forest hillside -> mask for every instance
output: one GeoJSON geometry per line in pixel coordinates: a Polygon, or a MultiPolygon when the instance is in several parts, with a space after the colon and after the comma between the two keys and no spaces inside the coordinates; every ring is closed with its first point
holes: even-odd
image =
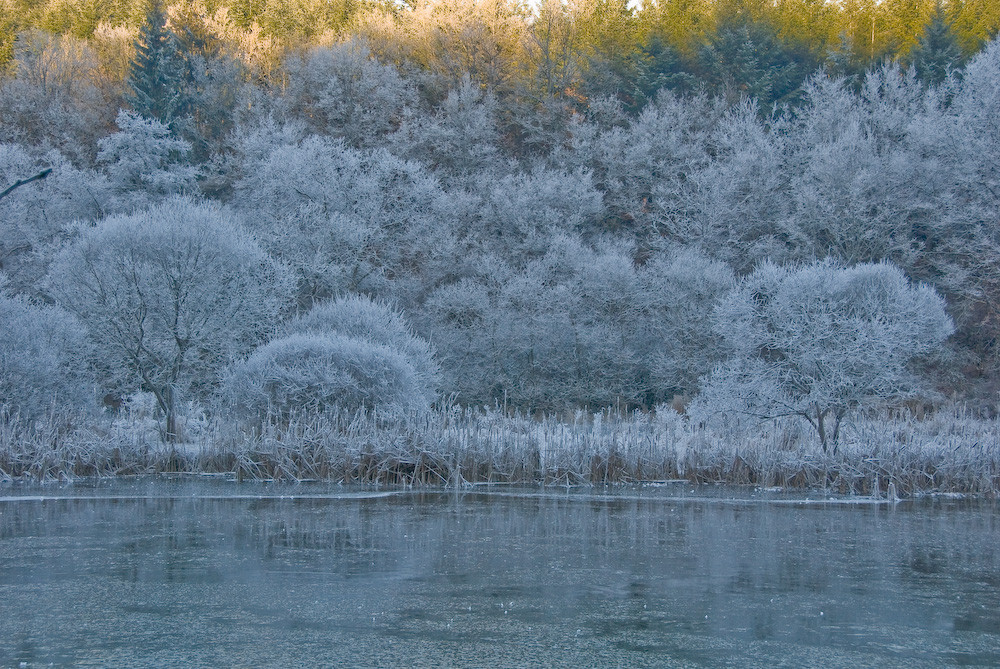
{"type": "Polygon", "coordinates": [[[397,416],[451,405],[554,414],[670,407],[706,423],[731,412],[765,422],[794,416],[827,451],[851,417],[881,410],[923,412],[950,400],[987,419],[995,414],[1000,348],[1000,170],[1000,6],[993,2],[676,0],[634,6],[605,0],[524,5],[496,0],[445,0],[429,3],[287,0],[175,3],[0,0],[0,323],[0,402],[7,420],[52,422],[53,410],[112,414],[147,396],[169,442],[192,416],[223,416],[250,423],[351,409],[397,416]]]}

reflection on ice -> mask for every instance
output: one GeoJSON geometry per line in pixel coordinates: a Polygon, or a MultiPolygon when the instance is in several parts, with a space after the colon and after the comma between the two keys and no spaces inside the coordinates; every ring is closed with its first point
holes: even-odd
{"type": "Polygon", "coordinates": [[[283,666],[307,663],[374,666],[429,665],[659,666],[785,664],[932,666],[959,662],[1000,664],[1000,617],[995,606],[1000,559],[996,505],[986,501],[927,500],[859,505],[758,490],[737,498],[735,489],[676,487],[614,489],[358,490],[328,486],[243,486],[187,481],[153,484],[137,481],[90,489],[72,487],[7,495],[0,504],[0,596],[6,615],[0,618],[0,664],[283,666]]]}

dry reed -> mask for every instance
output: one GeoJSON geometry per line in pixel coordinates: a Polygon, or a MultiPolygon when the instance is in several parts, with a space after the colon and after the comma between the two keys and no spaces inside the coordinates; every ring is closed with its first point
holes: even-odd
{"type": "Polygon", "coordinates": [[[824,453],[812,435],[793,422],[731,423],[721,428],[701,428],[669,409],[656,413],[578,412],[571,420],[508,415],[500,410],[449,409],[394,418],[364,411],[300,415],[248,425],[216,419],[183,444],[165,444],[138,419],[120,418],[110,424],[52,414],[48,420],[30,424],[13,415],[0,418],[0,481],[72,479],[76,477],[166,473],[226,473],[238,480],[322,480],[348,484],[404,486],[462,486],[480,484],[604,485],[678,480],[795,489],[819,489],[842,494],[884,496],[891,485],[902,496],[936,492],[996,495],[1000,489],[1000,422],[970,417],[958,407],[923,418],[885,414],[863,417],[846,426],[836,454],[824,453]]]}

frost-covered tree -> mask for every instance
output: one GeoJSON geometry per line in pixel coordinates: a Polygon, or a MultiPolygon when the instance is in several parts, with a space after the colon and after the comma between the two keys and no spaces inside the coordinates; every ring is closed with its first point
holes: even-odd
{"type": "Polygon", "coordinates": [[[165,197],[180,194],[193,194],[196,190],[196,169],[185,161],[191,149],[190,143],[174,136],[169,127],[156,119],[145,118],[133,112],[121,109],[116,120],[118,131],[100,140],[97,161],[105,167],[108,179],[119,200],[119,206],[126,208],[149,205],[165,197]]]}
{"type": "Polygon", "coordinates": [[[801,260],[829,256],[848,264],[892,258],[897,262],[907,264],[912,251],[911,228],[920,217],[924,198],[914,193],[913,180],[906,166],[915,160],[907,153],[904,121],[891,121],[900,129],[894,138],[885,137],[883,113],[891,109],[874,110],[877,100],[864,100],[849,88],[847,81],[818,75],[804,86],[805,103],[796,112],[794,121],[785,128],[790,205],[782,225],[793,247],[788,254],[801,260]]]}
{"type": "Polygon", "coordinates": [[[7,276],[7,289],[13,293],[39,296],[37,283],[44,275],[51,255],[49,247],[59,239],[65,226],[75,220],[97,219],[107,212],[110,205],[110,193],[106,179],[90,170],[77,169],[61,154],[54,150],[41,154],[17,145],[0,145],[0,188],[5,189],[34,175],[47,174],[45,178],[26,183],[0,199],[0,270],[7,276]]]}
{"type": "Polygon", "coordinates": [[[898,63],[892,62],[868,71],[861,85],[859,96],[865,123],[880,152],[884,152],[905,139],[910,125],[925,103],[926,90],[916,77],[914,71],[902,69],[898,63]]]}
{"type": "Polygon", "coordinates": [[[105,134],[111,126],[120,101],[116,93],[116,82],[111,81],[92,45],[69,35],[57,36],[36,31],[26,31],[18,35],[14,75],[0,78],[0,143],[12,143],[37,147],[43,151],[56,150],[80,165],[90,165],[94,158],[96,140],[105,134]]]}
{"type": "Polygon", "coordinates": [[[824,449],[836,445],[841,422],[851,411],[901,400],[924,388],[912,365],[916,361],[936,353],[954,329],[940,297],[928,286],[911,284],[899,269],[887,263],[863,264],[845,269],[827,260],[797,267],[782,267],[764,262],[715,308],[715,329],[726,341],[730,357],[708,377],[698,404],[698,411],[742,413],[762,418],[800,416],[815,428],[824,449]]]}
{"type": "Polygon", "coordinates": [[[448,92],[447,96],[433,116],[415,115],[406,118],[390,139],[396,153],[408,159],[417,160],[432,168],[441,180],[447,184],[461,185],[478,182],[486,171],[504,171],[504,159],[499,148],[500,137],[497,122],[497,100],[490,92],[484,92],[467,77],[456,87],[448,92]]]}
{"type": "Polygon", "coordinates": [[[433,342],[441,364],[444,386],[448,391],[457,395],[459,401],[468,404],[492,403],[495,397],[504,397],[503,379],[500,375],[500,365],[506,355],[498,336],[499,322],[505,317],[496,309],[496,292],[498,280],[502,277],[494,270],[509,271],[505,266],[496,267],[496,259],[481,259],[481,265],[493,270],[490,275],[471,276],[437,287],[424,301],[417,313],[417,324],[422,334],[433,342]]]}
{"type": "Polygon", "coordinates": [[[323,411],[334,408],[353,410],[365,408],[389,414],[427,409],[435,396],[438,380],[437,366],[428,343],[414,335],[400,313],[384,303],[353,295],[320,304],[288,325],[284,335],[259,347],[245,360],[235,365],[226,378],[223,394],[232,407],[255,416],[275,415],[283,418],[296,411],[323,411]]]}
{"type": "Polygon", "coordinates": [[[911,277],[928,282],[947,297],[949,309],[958,329],[953,341],[970,363],[966,371],[988,378],[1000,359],[997,343],[1000,330],[1000,280],[995,269],[1000,259],[1000,236],[997,224],[1000,207],[1000,177],[995,156],[1000,155],[1000,88],[1000,44],[995,38],[968,64],[960,82],[952,81],[924,92],[917,105],[913,105],[906,129],[904,150],[898,152],[889,207],[905,214],[907,225],[902,239],[911,250],[898,262],[911,277]]]}
{"type": "Polygon", "coordinates": [[[787,219],[789,209],[788,182],[790,175],[785,162],[785,136],[771,131],[760,119],[755,101],[746,100],[731,109],[714,129],[709,141],[714,155],[712,161],[702,169],[696,170],[690,177],[695,183],[695,191],[691,198],[686,223],[682,217],[680,240],[696,241],[713,256],[725,260],[738,271],[745,271],[762,259],[787,257],[788,236],[781,223],[787,219]]]}
{"type": "Polygon", "coordinates": [[[497,256],[481,256],[476,273],[434,290],[419,309],[420,327],[439,351],[448,387],[458,393],[460,401],[479,404],[503,403],[526,409],[558,410],[587,405],[593,407],[634,404],[644,398],[633,341],[637,318],[638,281],[628,246],[607,243],[592,248],[570,234],[555,237],[545,254],[529,261],[521,271],[497,256]]]}
{"type": "Polygon", "coordinates": [[[621,247],[601,248],[596,252],[573,237],[561,237],[554,240],[548,252],[508,278],[497,294],[497,343],[503,347],[499,361],[504,390],[509,402],[525,408],[555,410],[576,406],[604,406],[635,401],[635,394],[630,379],[634,370],[634,359],[626,334],[634,319],[635,274],[631,260],[621,247]]]}
{"type": "Polygon", "coordinates": [[[639,315],[633,333],[636,354],[648,379],[648,404],[671,401],[675,395],[691,397],[697,392],[700,379],[724,358],[724,341],[713,330],[713,307],[734,288],[736,281],[732,271],[726,264],[709,258],[695,248],[678,247],[655,253],[638,271],[639,291],[637,298],[639,315]]]}
{"type": "Polygon", "coordinates": [[[80,229],[79,236],[55,259],[48,281],[56,301],[84,321],[97,351],[97,364],[107,379],[122,390],[141,389],[153,393],[165,417],[165,438],[175,438],[177,396],[213,384],[217,370],[255,347],[271,331],[290,298],[290,279],[287,271],[265,254],[229,211],[214,205],[176,197],[146,211],[108,217],[93,227],[80,229]]]}
{"type": "Polygon", "coordinates": [[[268,415],[284,418],[295,412],[321,412],[336,408],[351,410],[362,408],[376,409],[384,415],[427,406],[426,389],[422,387],[404,356],[388,347],[332,333],[328,334],[294,334],[276,339],[256,349],[247,360],[236,367],[226,380],[227,398],[233,409],[261,417],[268,415]]]}
{"type": "Polygon", "coordinates": [[[388,134],[397,129],[407,107],[417,104],[416,95],[411,83],[403,79],[395,67],[378,63],[362,41],[352,40],[327,47],[318,47],[287,63],[288,83],[278,103],[285,110],[282,117],[301,119],[314,132],[340,138],[353,148],[381,146],[388,134]]]}
{"type": "MultiPolygon", "coordinates": [[[[936,146],[926,143],[921,146],[925,151],[933,147],[936,155],[926,156],[948,170],[948,177],[954,181],[954,197],[967,207],[973,216],[984,221],[996,221],[996,207],[1000,200],[1000,171],[997,167],[996,155],[1000,155],[1000,95],[1000,36],[992,40],[969,62],[964,71],[960,89],[956,92],[943,122],[944,132],[932,138],[936,146]]],[[[926,126],[920,126],[921,139],[930,133],[926,126]]]]}
{"type": "Polygon", "coordinates": [[[503,402],[521,408],[560,410],[582,407],[652,405],[696,392],[699,380],[723,357],[721,338],[713,332],[712,306],[731,290],[735,280],[729,267],[690,248],[656,252],[637,268],[632,247],[605,242],[591,246],[570,235],[556,235],[545,253],[518,267],[495,256],[480,257],[478,272],[435,289],[417,311],[420,327],[438,350],[448,388],[458,393],[459,401],[480,404],[503,402]]]}
{"type": "Polygon", "coordinates": [[[94,384],[88,370],[87,357],[88,344],[85,329],[72,315],[56,307],[35,305],[22,298],[13,298],[0,294],[0,329],[4,333],[0,340],[0,407],[10,415],[16,415],[28,420],[34,420],[54,411],[71,411],[92,407],[94,403],[94,384]]]}
{"type": "Polygon", "coordinates": [[[390,292],[390,283],[429,272],[433,277],[436,258],[449,247],[447,226],[441,225],[446,197],[437,181],[417,163],[399,159],[384,150],[360,151],[346,146],[342,141],[313,136],[301,137],[293,130],[269,125],[246,134],[242,141],[241,175],[235,186],[235,205],[273,253],[294,267],[300,279],[300,300],[305,304],[347,291],[384,295],[390,292]]]}
{"type": "Polygon", "coordinates": [[[631,230],[646,235],[658,227],[660,232],[676,238],[689,235],[688,224],[691,218],[686,208],[693,183],[692,176],[709,162],[709,141],[712,131],[724,115],[725,108],[721,103],[703,96],[683,98],[664,91],[629,124],[602,128],[592,121],[571,125],[572,137],[568,147],[555,152],[553,159],[566,168],[587,170],[595,187],[603,196],[605,228],[631,230]]]}

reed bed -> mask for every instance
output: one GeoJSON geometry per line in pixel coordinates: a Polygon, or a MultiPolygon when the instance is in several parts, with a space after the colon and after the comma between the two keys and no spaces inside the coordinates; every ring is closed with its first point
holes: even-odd
{"type": "Polygon", "coordinates": [[[879,414],[860,418],[845,427],[836,453],[824,453],[813,435],[796,422],[731,422],[710,428],[696,425],[673,411],[621,413],[611,411],[539,418],[493,410],[450,409],[405,416],[382,416],[372,412],[305,414],[247,424],[221,420],[203,421],[182,443],[164,444],[147,419],[126,416],[100,424],[77,417],[58,417],[30,424],[10,415],[0,420],[0,481],[38,481],[157,473],[228,474],[236,480],[321,480],[347,484],[456,487],[487,484],[529,484],[559,486],[630,484],[682,481],[824,491],[849,495],[884,496],[891,490],[902,496],[929,493],[997,494],[1000,490],[1000,422],[975,418],[956,407],[921,419],[908,415],[879,414]]]}

